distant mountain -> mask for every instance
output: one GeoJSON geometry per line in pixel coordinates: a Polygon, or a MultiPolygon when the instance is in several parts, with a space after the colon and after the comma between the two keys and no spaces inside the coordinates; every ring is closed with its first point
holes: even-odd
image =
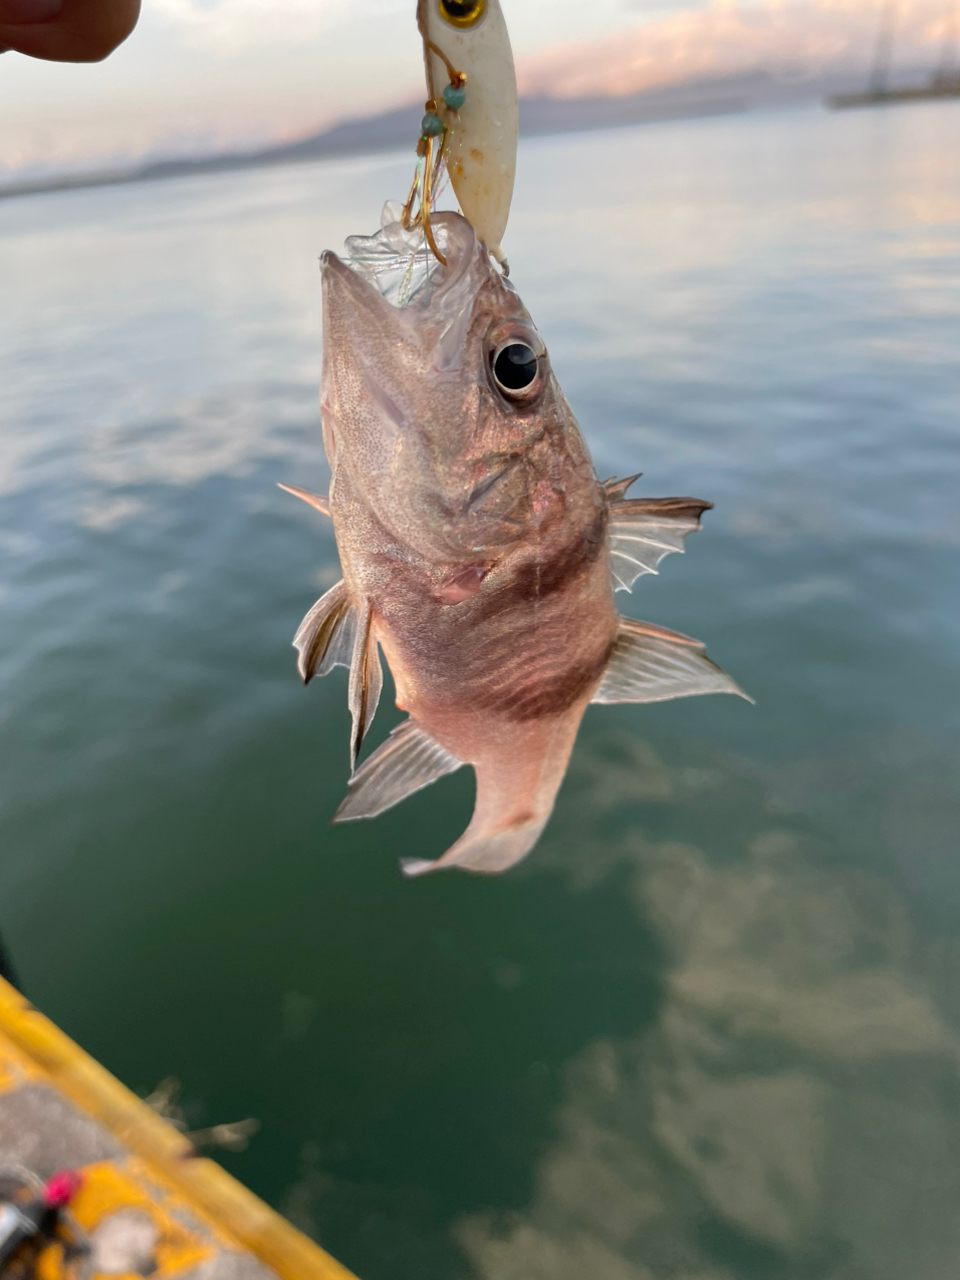
{"type": "MultiPolygon", "coordinates": [[[[800,103],[861,87],[862,74],[846,73],[810,77],[779,75],[758,71],[695,81],[636,93],[628,96],[595,96],[572,98],[525,96],[520,103],[520,128],[522,137],[601,129],[800,103]]],[[[46,191],[131,182],[398,149],[415,145],[423,106],[416,102],[372,117],[348,120],[322,132],[294,142],[253,150],[155,161],[116,170],[58,175],[0,185],[0,198],[46,191]]]]}

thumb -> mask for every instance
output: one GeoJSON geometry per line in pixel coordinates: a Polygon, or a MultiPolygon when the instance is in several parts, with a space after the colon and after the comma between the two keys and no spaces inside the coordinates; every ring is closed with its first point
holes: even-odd
{"type": "Polygon", "coordinates": [[[32,57],[53,61],[90,62],[101,60],[114,50],[133,30],[139,14],[140,0],[0,0],[0,49],[11,49],[32,57]]]}

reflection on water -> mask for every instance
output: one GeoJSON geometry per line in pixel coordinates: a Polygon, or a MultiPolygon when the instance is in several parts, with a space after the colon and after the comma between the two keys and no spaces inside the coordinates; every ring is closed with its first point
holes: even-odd
{"type": "Polygon", "coordinates": [[[942,104],[841,118],[818,113],[696,121],[525,145],[509,249],[518,286],[539,324],[603,475],[646,472],[639,493],[693,493],[718,503],[686,554],[621,602],[626,611],[702,637],[758,705],[718,698],[590,711],[556,813],[534,857],[507,878],[402,880],[397,858],[436,855],[463,829],[473,790],[464,770],[370,824],[328,827],[346,784],[348,720],[342,672],[301,689],[289,641],[305,609],[338,572],[330,530],[274,482],[325,487],[317,418],[320,249],[375,226],[383,197],[406,190],[406,160],[366,159],[33,198],[0,204],[0,277],[19,307],[0,309],[0,919],[30,996],[136,1090],[176,1075],[194,1128],[226,1115],[258,1115],[264,1125],[246,1153],[222,1160],[368,1280],[940,1280],[956,1269],[960,1180],[960,927],[958,655],[960,199],[956,108],[942,104]]]}
{"type": "Polygon", "coordinates": [[[957,968],[956,945],[925,944],[895,893],[877,876],[837,868],[844,858],[794,819],[769,818],[778,807],[759,782],[752,787],[721,770],[684,766],[669,771],[641,738],[605,734],[579,763],[577,789],[563,813],[565,837],[552,845],[552,863],[580,891],[614,875],[667,954],[664,999],[653,1025],[634,1037],[598,1039],[566,1066],[556,1141],[539,1163],[532,1204],[518,1215],[469,1215],[457,1230],[480,1275],[495,1280],[589,1275],[601,1280],[680,1274],[691,1277],[794,1276],[936,1277],[948,1274],[960,1253],[960,1224],[955,1213],[960,1145],[960,1037],[935,1002],[938,972],[957,968]],[[739,787],[749,794],[756,829],[739,832],[721,861],[691,843],[650,840],[631,815],[648,805],[680,807],[690,828],[708,824],[717,792],[739,787]],[[595,788],[624,815],[600,843],[577,823],[585,796],[595,788]]]}

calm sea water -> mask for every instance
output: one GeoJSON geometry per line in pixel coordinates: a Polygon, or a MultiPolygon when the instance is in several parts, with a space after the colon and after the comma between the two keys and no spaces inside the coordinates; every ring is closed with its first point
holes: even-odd
{"type": "Polygon", "coordinates": [[[0,932],[28,994],[133,1089],[179,1076],[195,1124],[258,1116],[263,1132],[225,1165],[368,1280],[944,1280],[960,1261],[960,190],[960,109],[951,104],[833,115],[815,112],[690,122],[525,144],[508,246],[517,285],[540,326],[603,475],[646,472],[640,492],[714,499],[704,532],[623,600],[626,611],[701,637],[758,704],[716,698],[589,711],[553,823],[529,862],[503,878],[401,879],[398,857],[439,854],[467,823],[473,786],[465,770],[371,824],[328,825],[348,777],[344,672],[302,689],[289,640],[306,607],[339,575],[328,525],[273,485],[326,486],[318,423],[319,251],[377,226],[382,200],[406,191],[408,160],[367,158],[0,202],[0,932]]]}

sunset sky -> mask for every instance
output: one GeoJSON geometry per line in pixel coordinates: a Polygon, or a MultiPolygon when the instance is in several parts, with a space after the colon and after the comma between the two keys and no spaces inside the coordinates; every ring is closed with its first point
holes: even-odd
{"type": "MultiPolygon", "coordinates": [[[[371,114],[422,94],[422,62],[411,0],[144,0],[144,13],[136,33],[106,63],[83,66],[38,63],[9,52],[0,57],[0,176],[118,162],[143,156],[190,153],[300,136],[345,117],[371,114]]],[[[587,93],[629,93],[653,85],[759,67],[805,71],[867,62],[875,36],[880,0],[507,0],[503,0],[523,90],[566,96],[587,93]]],[[[953,0],[900,0],[898,52],[900,59],[933,61],[953,0]]]]}

